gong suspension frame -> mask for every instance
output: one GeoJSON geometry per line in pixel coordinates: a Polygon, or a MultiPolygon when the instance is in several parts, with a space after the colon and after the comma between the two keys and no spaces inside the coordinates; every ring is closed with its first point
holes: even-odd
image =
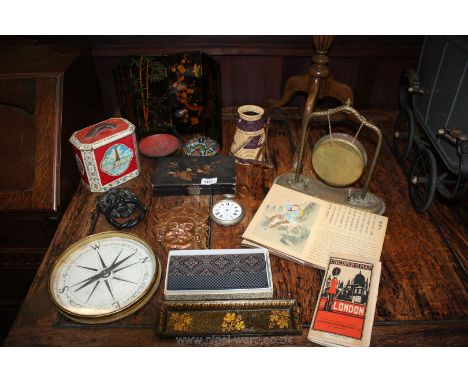
{"type": "Polygon", "coordinates": [[[358,121],[372,130],[377,134],[377,144],[366,180],[361,194],[361,198],[364,198],[367,193],[370,181],[374,171],[378,157],[379,157],[382,143],[382,134],[379,128],[364,118],[357,110],[350,106],[351,104],[350,100],[348,100],[345,105],[323,111],[318,111],[310,113],[303,121],[302,126],[302,131],[297,164],[294,181],[297,184],[303,169],[303,162],[306,144],[309,131],[309,124],[312,118],[327,117],[339,113],[348,113],[355,117],[358,121]]]}

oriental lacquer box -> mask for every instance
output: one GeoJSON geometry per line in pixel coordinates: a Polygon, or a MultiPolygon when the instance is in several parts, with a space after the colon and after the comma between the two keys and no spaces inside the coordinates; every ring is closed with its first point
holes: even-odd
{"type": "Polygon", "coordinates": [[[209,157],[195,157],[175,156],[160,158],[157,161],[154,173],[152,179],[153,192],[157,195],[193,195],[236,194],[236,186],[235,162],[233,157],[220,155],[209,157]]]}
{"type": "Polygon", "coordinates": [[[268,250],[261,248],[254,249],[225,249],[203,250],[175,250],[169,252],[165,283],[164,295],[167,300],[204,300],[227,299],[272,298],[273,294],[272,276],[268,250]]]}
{"type": "Polygon", "coordinates": [[[73,147],[74,156],[84,185],[93,192],[104,192],[133,178],[139,174],[139,162],[137,145],[134,132],[135,126],[128,121],[122,118],[112,118],[87,127],[72,134],[70,141],[73,147]]]}

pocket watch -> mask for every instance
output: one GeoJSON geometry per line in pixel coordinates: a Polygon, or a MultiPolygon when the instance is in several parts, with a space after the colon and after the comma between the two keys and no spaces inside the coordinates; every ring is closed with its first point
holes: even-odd
{"type": "Polygon", "coordinates": [[[224,199],[214,204],[210,212],[210,218],[216,223],[225,226],[229,226],[234,225],[238,223],[243,219],[244,215],[244,211],[242,206],[237,201],[233,200],[236,195],[228,194],[223,195],[224,199]]]}
{"type": "Polygon", "coordinates": [[[159,285],[161,274],[161,267],[160,262],[146,242],[135,235],[119,232],[105,232],[93,235],[76,242],[58,257],[53,266],[49,278],[49,293],[53,301],[61,313],[73,320],[83,323],[94,324],[111,322],[123,318],[141,308],[152,296],[159,285]]]}

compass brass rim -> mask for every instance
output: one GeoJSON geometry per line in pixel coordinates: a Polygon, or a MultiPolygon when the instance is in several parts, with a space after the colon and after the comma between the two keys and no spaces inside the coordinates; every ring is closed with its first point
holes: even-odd
{"type": "Polygon", "coordinates": [[[107,323],[119,320],[133,313],[145,305],[155,293],[160,282],[162,272],[160,259],[156,255],[148,243],[136,235],[129,233],[110,231],[106,231],[88,236],[76,242],[70,246],[56,258],[51,268],[49,275],[48,292],[51,299],[54,304],[61,313],[72,320],[82,323],[91,324],[100,324],[107,323]],[[59,265],[69,258],[78,249],[98,239],[111,238],[115,237],[133,240],[138,242],[148,249],[149,254],[153,256],[155,261],[155,270],[153,278],[146,289],[142,292],[140,296],[131,303],[113,312],[89,315],[72,312],[61,305],[54,296],[53,291],[53,276],[58,269],[59,265]]]}
{"type": "Polygon", "coordinates": [[[210,212],[210,216],[211,220],[220,225],[225,226],[230,226],[238,224],[239,222],[243,220],[244,216],[245,216],[244,209],[241,204],[231,198],[228,198],[221,200],[216,203],[211,207],[210,212]],[[213,211],[213,210],[216,205],[226,201],[227,201],[235,203],[240,207],[241,211],[240,216],[235,219],[228,221],[222,220],[214,216],[213,211]]]}

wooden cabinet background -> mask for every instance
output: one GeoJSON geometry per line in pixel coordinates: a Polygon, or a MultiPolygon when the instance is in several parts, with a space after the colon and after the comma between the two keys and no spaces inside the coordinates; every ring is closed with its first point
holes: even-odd
{"type": "Polygon", "coordinates": [[[0,132],[0,160],[3,164],[0,168],[0,211],[42,210],[52,212],[57,211],[59,201],[55,192],[59,185],[59,168],[55,164],[59,163],[60,147],[60,141],[58,135],[60,131],[62,74],[32,74],[6,75],[0,76],[0,119],[1,123],[0,132]]]}
{"type": "MultiPolygon", "coordinates": [[[[188,51],[202,51],[213,56],[221,65],[222,106],[233,106],[252,103],[262,105],[266,99],[277,99],[282,95],[285,82],[290,76],[305,74],[312,59],[312,36],[214,36],[44,36],[28,37],[0,36],[0,43],[13,45],[24,44],[80,44],[88,47],[93,58],[106,110],[108,116],[118,113],[118,102],[113,82],[112,69],[122,58],[131,55],[160,55],[188,51]]],[[[398,108],[397,90],[399,78],[404,68],[416,68],[424,36],[368,36],[337,36],[330,52],[330,67],[335,78],[350,85],[354,92],[355,107],[359,109],[371,109],[394,110],[398,108]]],[[[306,98],[299,95],[291,102],[292,106],[301,106],[306,98]]]]}
{"type": "Polygon", "coordinates": [[[102,102],[92,62],[82,48],[43,46],[7,46],[0,49],[0,342],[14,318],[54,234],[60,219],[78,183],[79,177],[71,150],[67,142],[72,132],[102,119],[102,102]]]}
{"type": "MultiPolygon", "coordinates": [[[[89,37],[87,41],[91,48],[103,94],[107,112],[111,114],[118,111],[118,104],[113,84],[112,69],[123,57],[130,55],[157,55],[188,51],[202,51],[211,55],[219,62],[221,70],[222,106],[235,106],[245,104],[264,104],[266,99],[277,99],[281,97],[286,80],[293,75],[301,75],[307,73],[313,51],[312,36],[143,36],[103,37],[89,37]]],[[[355,107],[359,109],[371,109],[394,110],[398,108],[397,90],[400,75],[404,69],[417,66],[419,55],[423,40],[423,36],[337,36],[330,52],[330,66],[332,74],[337,80],[347,83],[354,91],[355,107]]],[[[297,95],[290,105],[301,106],[305,101],[305,96],[297,95]]]]}

